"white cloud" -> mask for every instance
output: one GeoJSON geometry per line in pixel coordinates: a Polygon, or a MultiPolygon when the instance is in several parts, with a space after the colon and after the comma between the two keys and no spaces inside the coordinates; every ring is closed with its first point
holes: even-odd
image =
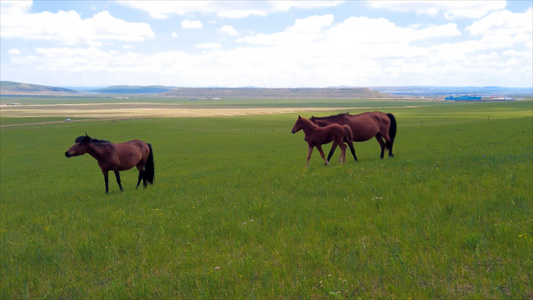
{"type": "Polygon", "coordinates": [[[2,17],[12,15],[22,15],[28,13],[32,6],[32,1],[1,1],[0,4],[0,11],[2,15],[2,17]]]}
{"type": "Polygon", "coordinates": [[[438,0],[426,1],[379,1],[369,0],[369,5],[374,8],[377,8],[400,12],[414,12],[418,14],[423,14],[433,16],[442,13],[447,19],[470,18],[479,18],[484,16],[493,11],[504,9],[506,6],[506,1],[502,0],[484,1],[442,1],[438,0]]]}
{"type": "Polygon", "coordinates": [[[280,12],[285,12],[293,8],[304,9],[310,9],[337,6],[345,1],[147,1],[125,0],[117,2],[123,5],[148,12],[154,18],[164,19],[174,14],[179,15],[184,15],[189,13],[214,14],[220,17],[233,18],[243,18],[254,15],[257,16],[265,16],[271,13],[280,12]]]}
{"type": "Polygon", "coordinates": [[[202,29],[202,22],[200,21],[187,20],[183,20],[181,23],[182,30],[183,29],[202,29]]]}
{"type": "Polygon", "coordinates": [[[227,25],[223,25],[219,30],[219,31],[223,32],[232,36],[237,36],[238,34],[236,30],[231,26],[227,25]]]}
{"type": "Polygon", "coordinates": [[[10,49],[8,52],[9,55],[16,55],[21,54],[21,51],[18,49],[10,49]]]}
{"type": "Polygon", "coordinates": [[[191,12],[203,12],[209,10],[209,6],[216,1],[139,1],[135,0],[131,1],[120,1],[116,1],[125,6],[137,9],[148,12],[152,18],[165,19],[170,15],[175,14],[180,15],[184,15],[191,12]]]}
{"type": "Polygon", "coordinates": [[[109,12],[105,11],[96,14],[90,18],[82,19],[78,13],[74,11],[60,11],[56,13],[45,12],[39,13],[30,13],[31,3],[21,2],[2,1],[1,21],[1,26],[2,38],[22,38],[32,40],[59,41],[70,45],[84,43],[95,45],[99,45],[104,41],[117,41],[138,42],[154,36],[153,32],[148,24],[129,22],[113,17],[109,12]]]}
{"type": "Polygon", "coordinates": [[[245,9],[241,9],[237,7],[236,8],[226,9],[221,10],[215,13],[220,17],[237,19],[241,18],[245,18],[251,16],[264,16],[268,15],[268,11],[264,9],[253,8],[245,9]]]}
{"type": "Polygon", "coordinates": [[[323,29],[331,26],[334,18],[333,15],[327,15],[323,16],[314,16],[303,19],[296,20],[294,26],[288,28],[282,32],[271,34],[261,34],[253,36],[248,36],[238,41],[242,41],[254,44],[275,45],[303,45],[321,38],[324,37],[323,29]]]}
{"type": "Polygon", "coordinates": [[[276,11],[280,11],[285,12],[293,8],[306,9],[311,9],[329,7],[334,7],[340,5],[346,1],[271,1],[273,5],[276,9],[276,11]]]}
{"type": "MultiPolygon", "coordinates": [[[[218,35],[202,35],[202,39],[189,41],[186,33],[182,40],[169,42],[170,36],[177,39],[178,33],[171,28],[159,39],[166,42],[154,44],[132,43],[150,38],[155,35],[146,23],[133,23],[115,18],[106,10],[88,18],[74,11],[53,13],[29,13],[31,5],[15,2],[9,6],[2,1],[2,41],[8,41],[9,57],[2,60],[2,78],[7,73],[11,79],[24,78],[21,82],[29,82],[34,78],[42,78],[35,83],[76,86],[88,82],[92,85],[133,84],[158,84],[188,86],[257,86],[280,87],[358,85],[487,85],[530,86],[532,79],[532,10],[522,13],[489,9],[490,3],[482,10],[484,16],[472,21],[468,25],[442,22],[442,17],[435,20],[435,25],[420,24],[425,18],[414,18],[412,24],[400,25],[391,18],[349,17],[342,20],[332,14],[305,17],[294,21],[292,25],[276,32],[251,34],[243,26],[234,28],[211,16],[206,19],[197,14],[222,14],[249,15],[255,8],[258,13],[310,8],[326,2],[300,1],[250,1],[246,2],[218,1],[212,5],[225,8],[218,11],[200,2],[165,1],[156,3],[161,11],[159,16],[155,8],[152,12],[162,18],[183,12],[183,28],[202,28],[202,21],[217,27],[218,35]],[[21,44],[21,36],[30,41],[58,41],[68,46],[46,48],[49,43],[21,44]],[[232,48],[233,43],[219,44],[229,39],[225,34],[236,36],[238,48],[232,48]],[[168,50],[169,45],[175,49],[182,47],[190,52],[168,50]],[[117,45],[108,46],[113,41],[124,42],[117,45]],[[42,82],[43,78],[60,82],[42,82]],[[18,24],[14,16],[21,16],[18,24]],[[210,43],[200,43],[207,38],[210,43]]],[[[409,2],[407,6],[397,8],[421,13],[452,17],[471,14],[454,1],[424,6],[423,2],[409,2]],[[451,13],[454,8],[462,10],[451,13]]],[[[153,2],[135,1],[136,5],[151,5],[153,2]]],[[[387,4],[395,8],[397,2],[387,1],[381,5],[387,4]]],[[[165,21],[175,26],[175,19],[165,21]]]]}
{"type": "Polygon", "coordinates": [[[352,17],[332,27],[333,19],[332,15],[316,16],[294,21],[295,25],[281,32],[268,35],[264,34],[246,37],[238,41],[254,44],[267,45],[277,49],[285,49],[281,52],[293,53],[297,56],[315,55],[319,57],[327,57],[333,60],[340,57],[344,59],[353,59],[357,57],[377,58],[382,57],[410,57],[421,55],[421,48],[410,46],[411,42],[424,39],[453,37],[461,35],[455,24],[449,24],[437,26],[430,26],[413,28],[407,27],[400,27],[385,19],[373,19],[365,17],[352,17]]]}
{"type": "Polygon", "coordinates": [[[393,48],[383,50],[393,52],[396,44],[407,44],[413,41],[436,37],[445,38],[458,36],[462,34],[454,23],[436,26],[417,27],[413,28],[409,27],[400,27],[386,19],[381,18],[377,19],[362,17],[353,17],[346,20],[342,23],[331,29],[328,35],[330,39],[334,39],[336,43],[340,42],[344,39],[351,40],[361,46],[376,44],[389,46],[393,48]]]}
{"type": "Polygon", "coordinates": [[[531,42],[533,27],[533,10],[531,7],[529,10],[523,13],[515,13],[505,10],[493,13],[473,23],[466,29],[474,36],[485,36],[500,41],[512,39],[518,42],[531,42]]]}
{"type": "Polygon", "coordinates": [[[220,48],[221,46],[221,44],[215,43],[202,43],[197,45],[196,44],[195,48],[204,49],[213,49],[220,48]]]}

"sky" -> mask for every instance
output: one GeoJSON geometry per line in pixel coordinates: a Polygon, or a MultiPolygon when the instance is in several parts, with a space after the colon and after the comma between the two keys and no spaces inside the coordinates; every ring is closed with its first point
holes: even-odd
{"type": "Polygon", "coordinates": [[[0,30],[1,80],[65,87],[101,87],[115,85],[159,85],[185,87],[310,87],[435,86],[476,86],[533,87],[533,1],[390,1],[128,1],[1,1],[0,30]]]}

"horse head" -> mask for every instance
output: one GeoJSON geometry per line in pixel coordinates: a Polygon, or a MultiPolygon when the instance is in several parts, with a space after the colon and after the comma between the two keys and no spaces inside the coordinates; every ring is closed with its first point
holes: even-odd
{"type": "Polygon", "coordinates": [[[293,134],[299,131],[303,128],[302,125],[302,120],[301,116],[298,116],[298,118],[291,131],[293,134]]]}
{"type": "Polygon", "coordinates": [[[75,139],[75,144],[71,147],[65,152],[65,156],[68,158],[74,156],[78,156],[87,153],[89,144],[91,142],[91,138],[86,134],[85,136],[81,136],[75,139]]]}

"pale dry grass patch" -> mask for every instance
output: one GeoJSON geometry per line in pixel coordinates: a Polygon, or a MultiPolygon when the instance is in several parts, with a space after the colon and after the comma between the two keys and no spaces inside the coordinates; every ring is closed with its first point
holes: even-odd
{"type": "Polygon", "coordinates": [[[342,108],[310,107],[276,107],[272,108],[268,107],[212,107],[190,106],[170,104],[142,103],[112,103],[110,104],[96,103],[94,104],[61,104],[39,105],[24,105],[4,106],[0,112],[0,116],[5,117],[48,117],[83,118],[97,118],[101,119],[112,118],[132,118],[155,117],[203,117],[226,116],[263,115],[269,115],[289,113],[300,113],[322,111],[334,109],[339,110],[348,110],[348,107],[342,108]]]}

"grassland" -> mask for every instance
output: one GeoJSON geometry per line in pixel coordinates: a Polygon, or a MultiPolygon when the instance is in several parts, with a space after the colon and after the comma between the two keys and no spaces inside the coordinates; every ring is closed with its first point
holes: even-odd
{"type": "Polygon", "coordinates": [[[331,167],[325,167],[315,152],[308,170],[304,170],[306,149],[302,134],[289,134],[297,114],[203,118],[155,118],[1,127],[0,298],[171,298],[175,299],[294,298],[382,298],[405,299],[440,298],[529,299],[533,297],[533,109],[531,101],[507,103],[379,103],[383,110],[395,114],[399,125],[394,158],[380,159],[376,141],[355,144],[360,162],[349,160],[343,166],[334,161],[331,167]],[[135,191],[136,171],[122,172],[123,194],[111,177],[109,195],[105,195],[102,175],[94,159],[88,156],[66,159],[63,154],[77,136],[87,133],[95,137],[118,142],[138,138],[152,143],[156,161],[156,185],[135,191]]]}

